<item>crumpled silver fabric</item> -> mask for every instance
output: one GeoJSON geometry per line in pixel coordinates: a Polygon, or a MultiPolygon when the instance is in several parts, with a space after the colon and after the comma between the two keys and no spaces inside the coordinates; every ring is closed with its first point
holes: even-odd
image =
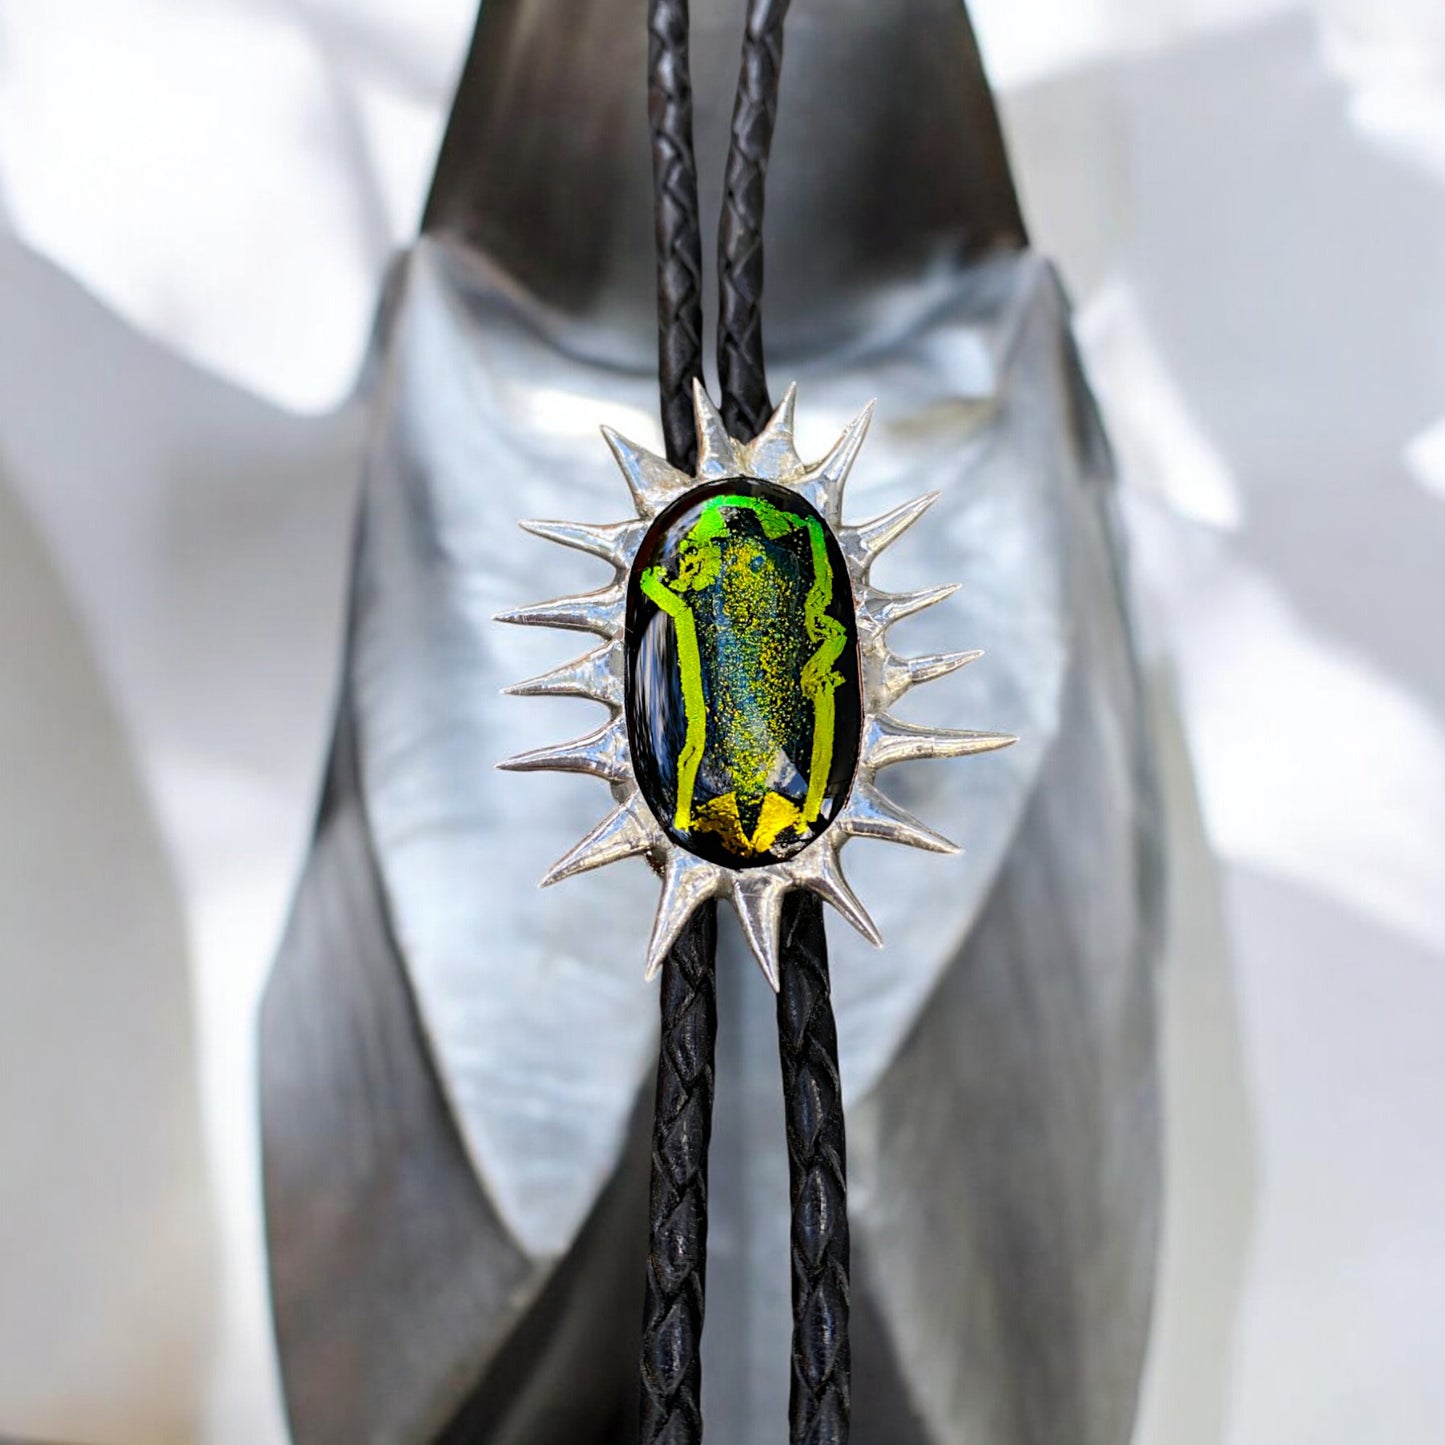
{"type": "MultiPolygon", "coordinates": [[[[493,765],[512,753],[589,730],[602,715],[585,702],[505,699],[500,689],[585,649],[585,640],[495,624],[493,614],[509,606],[602,584],[601,569],[518,531],[520,516],[606,521],[627,515],[626,491],[595,426],[607,417],[655,442],[648,378],[598,372],[551,349],[463,255],[425,240],[411,257],[395,322],[358,552],[352,660],[363,785],[386,890],[426,1031],[473,1162],[505,1224],[532,1254],[559,1254],[570,1242],[616,1160],[629,1112],[654,1050],[655,998],[639,978],[658,882],[641,860],[538,892],[540,873],[609,810],[606,790],[591,779],[502,775],[493,765]]],[[[869,517],[927,489],[944,493],[931,517],[880,566],[880,585],[900,589],[960,578],[966,585],[953,601],[899,627],[894,642],[923,652],[980,645],[988,655],[958,681],[919,691],[904,705],[911,719],[1016,732],[1022,741],[1010,753],[961,765],[921,764],[889,777],[892,793],[969,850],[961,861],[864,843],[851,846],[845,862],[888,943],[880,952],[843,928],[833,942],[842,1069],[850,1097],[864,1098],[880,1078],[979,912],[1057,730],[1066,661],[1063,555],[1057,541],[1059,431],[1027,406],[1001,407],[1007,379],[1042,320],[1060,314],[1049,270],[1030,259],[980,272],[920,336],[843,371],[799,382],[804,427],[827,436],[877,394],[879,418],[849,486],[849,515],[869,517]]]]}
{"type": "MultiPolygon", "coordinates": [[[[493,764],[517,750],[587,731],[599,715],[582,701],[506,699],[499,689],[581,651],[576,637],[496,624],[497,610],[601,583],[593,564],[519,532],[519,518],[621,519],[627,499],[597,424],[657,444],[654,380],[568,356],[472,251],[424,238],[397,269],[373,378],[375,422],[357,548],[342,714],[380,918],[403,989],[350,1042],[329,1040],[314,979],[331,945],[307,910],[325,866],[315,861],[268,999],[264,1064],[273,1281],[293,1428],[299,1441],[433,1439],[442,1419],[486,1419],[489,1440],[609,1439],[605,1401],[630,1398],[630,1367],[601,1342],[634,1336],[633,1286],[596,1284],[643,1229],[646,1104],[656,1032],[656,992],[641,975],[657,880],[636,860],[539,892],[536,878],[606,811],[606,790],[591,779],[498,773],[493,764]],[[438,1097],[382,1081],[307,1074],[299,1054],[375,1050],[383,1032],[420,1040],[406,1076],[432,1075],[438,1097]],[[385,1178],[426,1130],[448,1161],[404,1207],[385,1178]],[[378,1271],[383,1239],[456,1198],[459,1223],[378,1271]],[[515,1396],[527,1369],[580,1402],[566,1430],[515,1396]],[[515,1342],[543,1319],[574,1342],[519,1366],[515,1342]],[[332,1373],[339,1331],[367,1366],[367,1386],[332,1373]],[[348,1168],[322,1179],[327,1139],[347,1132],[348,1168]],[[450,1253],[431,1293],[415,1288],[418,1265],[450,1253]],[[319,1198],[350,1234],[316,1225],[319,1198]],[[349,1276],[344,1310],[328,1278],[349,1276]],[[399,1334],[361,1310],[407,1322],[399,1334]]],[[[1068,336],[1067,309],[1050,267],[1026,252],[965,270],[920,325],[798,379],[801,451],[819,451],[871,396],[878,416],[849,488],[847,516],[868,517],[924,490],[941,490],[939,505],[880,565],[880,586],[964,583],[951,601],[898,627],[897,643],[918,652],[982,646],[985,659],[905,701],[909,719],[1018,733],[1018,746],[980,759],[900,767],[885,780],[898,800],[966,847],[959,859],[858,842],[844,854],[851,878],[888,941],[877,953],[835,922],[831,947],[850,1144],[855,1251],[855,1441],[1124,1445],[1132,1419],[1152,1285],[1159,1170],[1150,970],[1157,896],[1152,793],[1114,538],[1108,455],[1068,336]]],[[[778,1434],[787,1394],[787,1190],[771,996],[725,918],[706,1376],[710,1438],[742,1445],[778,1434]]]]}
{"type": "MultiPolygon", "coordinates": [[[[627,501],[598,424],[657,446],[644,32],[633,0],[500,0],[484,6],[437,169],[422,240],[396,267],[368,381],[373,421],[335,742],[314,845],[264,1007],[261,1072],[272,1287],[291,1427],[301,1445],[487,1440],[490,1445],[628,1445],[633,1440],[656,994],[640,977],[657,882],[635,861],[539,894],[534,880],[605,812],[607,795],[592,779],[496,773],[505,755],[585,732],[598,718],[586,703],[501,698],[498,689],[580,652],[576,638],[493,623],[494,612],[601,582],[596,566],[518,531],[523,516],[616,520],[627,501]]],[[[835,923],[832,968],[850,1120],[855,1445],[1127,1445],[1152,1294],[1160,1173],[1151,971],[1158,899],[1154,806],[1113,525],[1111,468],[1051,269],[1030,253],[978,52],[957,0],[794,0],[769,190],[767,328],[773,387],[798,381],[800,450],[817,455],[870,397],[879,407],[846,507],[858,519],[936,487],[942,502],[878,566],[880,586],[965,585],[949,603],[899,626],[897,644],[920,652],[983,647],[984,660],[903,700],[905,718],[1019,734],[1018,746],[980,758],[889,770],[894,796],[968,849],[956,859],[857,842],[844,862],[888,941],[876,954],[835,923]]],[[[713,1445],[751,1445],[781,1436],[788,1388],[788,1191],[772,998],[725,914],[719,958],[718,1104],[712,1158],[704,1407],[713,1445]]],[[[731,0],[696,0],[692,40],[698,158],[723,155],[741,22],[731,0]]],[[[716,214],[719,168],[701,165],[704,217],[716,214]]]]}

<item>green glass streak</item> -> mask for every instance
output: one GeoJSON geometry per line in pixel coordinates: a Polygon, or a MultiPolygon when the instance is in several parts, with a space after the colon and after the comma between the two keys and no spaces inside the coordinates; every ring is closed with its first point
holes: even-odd
{"type": "Polygon", "coordinates": [[[677,760],[678,779],[674,826],[680,829],[689,829],[696,776],[706,746],[706,712],[695,620],[688,602],[669,588],[660,566],[645,569],[640,579],[640,587],[672,620],[676,636],[679,668],[682,681],[686,722],[686,738],[677,760]]]}
{"type": "Polygon", "coordinates": [[[847,644],[847,629],[825,612],[833,593],[834,580],[821,523],[810,517],[807,521],[814,569],[814,582],[805,604],[805,622],[811,639],[821,644],[804,667],[800,683],[803,691],[814,703],[815,719],[808,791],[803,811],[804,823],[811,824],[818,817],[832,764],[835,728],[835,691],[844,679],[833,668],[847,644]]]}

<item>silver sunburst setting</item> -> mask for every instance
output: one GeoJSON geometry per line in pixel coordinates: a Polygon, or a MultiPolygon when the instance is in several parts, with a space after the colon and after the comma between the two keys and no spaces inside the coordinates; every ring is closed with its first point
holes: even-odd
{"type": "Polygon", "coordinates": [[[912,688],[952,673],[982,655],[972,650],[908,658],[893,653],[887,637],[894,624],[952,596],[954,584],[895,594],[874,588],[869,574],[879,555],[925,514],[940,494],[929,494],[854,527],[842,523],[844,488],[871,421],[872,403],[850,423],[822,461],[805,466],[794,448],[795,388],[791,386],[762,433],[747,444],[731,437],[701,384],[694,384],[699,463],[692,477],[606,427],[602,430],[632,493],[636,517],[612,524],[525,520],[521,527],[537,536],[602,559],[614,567],[614,580],[595,591],[502,613],[499,621],[597,634],[603,643],[574,661],[505,690],[516,696],[579,696],[602,704],[610,715],[601,727],[573,741],[520,754],[497,765],[508,771],[560,771],[594,775],[609,785],[616,806],[591,832],[553,865],[540,882],[544,887],[627,858],[644,856],[662,879],[662,892],[647,952],[646,975],[652,979],[695,908],[710,898],[731,898],[752,952],[775,991],[779,985],[779,928],[783,898],[790,889],[807,889],[822,897],[876,946],[882,938],[841,871],[840,851],[852,838],[870,838],[942,853],[957,852],[956,846],[889,799],[877,786],[878,773],[894,764],[921,759],[958,757],[1008,746],[1017,739],[1002,733],[919,727],[894,719],[887,710],[912,688]],[[645,797],[634,768],[627,714],[626,618],[628,581],[645,538],[658,516],[698,489],[727,481],[769,482],[801,497],[832,531],[846,564],[856,622],[862,717],[857,763],[842,805],[821,832],[791,857],[767,865],[733,868],[695,853],[671,837],[645,797]]]}

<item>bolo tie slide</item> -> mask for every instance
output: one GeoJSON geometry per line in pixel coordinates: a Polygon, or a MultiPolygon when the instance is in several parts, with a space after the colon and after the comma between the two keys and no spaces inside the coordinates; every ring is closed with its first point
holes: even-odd
{"type": "Polygon", "coordinates": [[[764,380],[761,319],[763,187],[776,112],[786,0],[751,0],[734,112],[719,244],[719,411],[701,384],[701,259],[685,0],[649,0],[649,66],[658,262],[660,394],[666,457],[602,429],[630,492],[634,516],[611,524],[526,520],[529,533],[608,561],[615,576],[603,589],[506,612],[500,621],[594,633],[602,643],[576,660],[507,690],[518,696],[576,696],[604,704],[609,720],[576,740],[523,753],[499,765],[507,770],[579,772],[605,781],[614,807],[543,876],[543,887],[628,858],[643,857],[662,879],[644,973],[662,977],[662,1022],[652,1148],[651,1222],[641,1354],[641,1438],[645,1445],[696,1445],[702,1436],[700,1344],[705,1294],[708,1148],[713,1101],[716,900],[731,902],[753,955],[776,994],[791,1186],[793,1330],[789,1436],[794,1445],[844,1445],[851,1411],[846,1174],[841,1090],[820,899],[877,946],[883,940],[841,870],[841,849],[856,837],[951,853],[953,844],[888,798],[876,781],[893,764],[986,752],[1015,741],[1002,733],[917,727],[889,711],[912,688],[952,673],[980,655],[974,650],[907,658],[891,649],[890,628],[953,594],[953,584],[891,594],[872,585],[874,561],[926,513],[937,492],[858,524],[844,521],[845,489],[874,410],[866,406],[821,460],[806,464],[795,449],[795,387],[772,409],[764,380]]]}
{"type": "Polygon", "coordinates": [[[817,893],[875,946],[883,940],[844,876],[839,857],[848,840],[861,836],[944,853],[956,846],[887,798],[875,781],[888,766],[922,759],[953,758],[1007,746],[1014,738],[991,732],[923,728],[897,720],[886,710],[915,686],[949,674],[981,655],[970,650],[908,658],[890,650],[891,625],[947,598],[955,584],[902,593],[881,592],[869,581],[872,564],[938,500],[934,492],[856,526],[842,522],[844,487],[872,416],[871,404],[850,424],[824,460],[805,466],[795,451],[793,387],[765,429],[747,444],[731,437],[699,381],[695,386],[699,467],[690,476],[609,429],[603,431],[632,493],[638,519],[600,525],[552,521],[522,522],[528,532],[610,561],[617,578],[606,588],[500,614],[506,622],[595,632],[605,643],[573,662],[507,690],[516,696],[573,695],[603,703],[612,715],[605,725],[575,741],[523,753],[499,765],[510,771],[552,770],[590,774],[609,784],[616,806],[545,874],[542,887],[633,856],[645,856],[662,878],[662,893],[647,951],[646,977],[654,978],[694,910],[711,897],[730,899],[754,956],[774,991],[780,984],[779,939],[783,898],[795,888],[817,893]]]}

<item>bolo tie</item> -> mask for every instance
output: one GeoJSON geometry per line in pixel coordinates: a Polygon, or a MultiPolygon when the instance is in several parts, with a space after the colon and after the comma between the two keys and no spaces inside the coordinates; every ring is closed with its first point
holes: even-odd
{"type": "Polygon", "coordinates": [[[762,333],[764,187],[777,112],[787,0],[750,0],[732,121],[718,242],[717,359],[721,398],[715,407],[702,382],[702,259],[685,0],[649,0],[649,93],[657,257],[662,457],[602,428],[631,495],[634,515],[614,524],[526,521],[528,532],[612,563],[615,580],[599,590],[502,613],[500,621],[591,632],[602,642],[577,660],[507,690],[520,696],[577,696],[604,704],[608,721],[575,741],[525,752],[500,767],[591,774],[610,786],[613,809],[543,876],[543,887],[628,858],[643,858],[661,878],[661,896],[647,949],[645,978],[660,976],[661,1028],[652,1138],[649,1241],[640,1368],[642,1445],[695,1445],[703,1434],[701,1344],[705,1302],[708,1162],[714,1091],[717,901],[730,900],[750,949],[775,992],[792,1210],[790,1241],[793,1320],[789,1422],[792,1445],[843,1445],[850,1420],[849,1263],[844,1112],[822,906],[824,900],[875,945],[883,941],[839,865],[842,846],[857,837],[952,853],[954,845],[889,799],[876,778],[893,764],[985,752],[1014,742],[1007,734],[911,726],[887,710],[913,687],[951,673],[980,656],[975,650],[906,658],[890,648],[892,625],[951,596],[951,584],[894,594],[872,586],[873,561],[926,513],[937,492],[855,525],[843,521],[844,492],[873,415],[867,404],[821,460],[805,463],[795,448],[796,388],[773,407],[765,379],[762,333]]]}

